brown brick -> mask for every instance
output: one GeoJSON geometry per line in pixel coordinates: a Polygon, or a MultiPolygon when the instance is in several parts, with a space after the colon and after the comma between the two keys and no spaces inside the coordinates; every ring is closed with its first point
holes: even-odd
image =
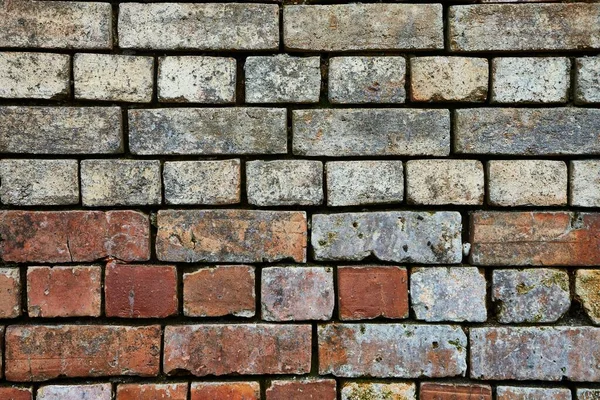
{"type": "Polygon", "coordinates": [[[474,212],[471,216],[471,262],[476,265],[508,265],[513,266],[536,265],[553,266],[551,265],[582,266],[596,265],[600,263],[600,213],[550,212],[474,212]]]}
{"type": "Polygon", "coordinates": [[[408,298],[408,281],[406,269],[394,266],[371,266],[357,267],[348,266],[344,267],[338,267],[337,274],[339,310],[339,319],[344,320],[353,320],[377,318],[381,316],[387,318],[407,318],[409,313],[408,298]]]}
{"type": "Polygon", "coordinates": [[[575,292],[576,297],[583,307],[585,312],[591,320],[593,324],[600,325],[600,269],[581,269],[576,271],[575,292]]]}
{"type": "Polygon", "coordinates": [[[46,262],[50,263],[69,262],[89,262],[108,257],[112,257],[127,261],[147,261],[150,255],[150,237],[148,216],[134,211],[3,211],[0,215],[0,236],[3,240],[0,244],[0,256],[4,261],[21,262],[46,262]]]}
{"type": "Polygon", "coordinates": [[[492,391],[490,385],[468,384],[446,384],[429,382],[421,383],[420,390],[420,400],[492,400],[492,391]]]}
{"type": "Polygon", "coordinates": [[[254,266],[233,266],[217,266],[213,268],[202,268],[194,272],[183,274],[183,281],[183,311],[185,316],[202,317],[215,317],[229,315],[244,317],[251,317],[255,315],[255,279],[254,266]]]}
{"type": "Polygon", "coordinates": [[[6,333],[6,352],[5,356],[6,370],[6,379],[10,381],[42,381],[60,377],[88,377],[125,375],[156,376],[159,371],[159,362],[161,330],[159,325],[138,327],[94,325],[22,326],[13,325],[8,327],[6,333]]]}
{"type": "Polygon", "coordinates": [[[20,272],[18,268],[0,268],[0,318],[13,318],[21,315],[21,295],[20,272]]]}
{"type": "Polygon", "coordinates": [[[306,379],[304,380],[290,380],[272,381],[270,386],[266,391],[266,400],[336,400],[336,381],[332,379],[306,379]]]}
{"type": "Polygon", "coordinates": [[[163,318],[177,313],[177,272],[175,266],[133,265],[124,265],[111,262],[106,266],[105,277],[105,308],[106,316],[111,317],[136,318],[163,318]]]}
{"type": "Polygon", "coordinates": [[[304,374],[310,372],[311,356],[311,325],[237,324],[206,324],[196,325],[166,326],[164,336],[164,356],[163,371],[168,374],[184,370],[196,376],[236,374],[304,374]]]}
{"type": "Polygon", "coordinates": [[[166,383],[164,384],[122,384],[118,385],[117,390],[116,400],[186,400],[188,391],[188,383],[166,383]]]}
{"type": "Polygon", "coordinates": [[[28,387],[18,387],[12,386],[14,387],[0,387],[0,399],[11,400],[33,400],[32,389],[28,387]]]}
{"type": "Polygon", "coordinates": [[[28,313],[30,317],[56,317],[99,316],[101,305],[101,268],[97,266],[67,266],[63,267],[57,266],[55,267],[30,267],[27,272],[27,287],[28,313]]]}
{"type": "Polygon", "coordinates": [[[260,400],[260,388],[258,382],[195,382],[191,384],[191,400],[215,400],[219,399],[238,400],[260,400]]]}

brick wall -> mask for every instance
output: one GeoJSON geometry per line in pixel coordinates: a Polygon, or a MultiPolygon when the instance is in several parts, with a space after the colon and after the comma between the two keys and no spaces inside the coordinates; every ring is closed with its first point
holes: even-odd
{"type": "Polygon", "coordinates": [[[600,3],[496,0],[423,2],[272,1],[193,3],[0,0],[0,386],[0,400],[477,400],[600,400],[600,3]]]}

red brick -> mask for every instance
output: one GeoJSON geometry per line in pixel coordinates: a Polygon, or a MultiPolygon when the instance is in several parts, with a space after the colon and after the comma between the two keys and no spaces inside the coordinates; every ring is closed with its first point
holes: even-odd
{"type": "Polygon", "coordinates": [[[421,384],[420,389],[420,400],[492,400],[492,391],[490,385],[468,384],[446,384],[426,382],[421,384]]]}
{"type": "Polygon", "coordinates": [[[408,281],[406,268],[391,266],[375,266],[353,267],[338,267],[337,273],[339,304],[339,316],[341,320],[349,320],[370,319],[379,317],[394,318],[407,318],[409,313],[408,296],[408,281]]]}
{"type": "Polygon", "coordinates": [[[31,388],[19,387],[0,387],[0,399],[5,400],[33,400],[32,390],[31,388]]]}
{"type": "Polygon", "coordinates": [[[17,262],[45,262],[49,263],[70,262],[89,262],[108,257],[112,257],[126,261],[147,261],[150,255],[150,237],[148,217],[144,214],[133,211],[1,211],[0,215],[0,236],[3,240],[0,244],[0,256],[4,261],[17,262]]]}
{"type": "Polygon", "coordinates": [[[116,400],[187,400],[188,384],[186,383],[169,383],[167,384],[120,384],[117,388],[117,395],[116,400]]]}
{"type": "Polygon", "coordinates": [[[20,272],[18,268],[0,268],[0,318],[14,318],[21,315],[21,295],[20,272]]]}
{"type": "Polygon", "coordinates": [[[123,265],[112,262],[106,265],[105,280],[105,312],[108,317],[139,318],[163,318],[177,313],[178,302],[177,297],[177,277],[176,266],[130,265],[123,265]]]}
{"type": "Polygon", "coordinates": [[[215,317],[229,315],[244,317],[251,317],[255,315],[255,278],[254,267],[248,266],[219,266],[212,268],[202,268],[194,272],[183,274],[183,290],[184,312],[185,316],[204,317],[215,317]]]}
{"type": "Polygon", "coordinates": [[[198,325],[166,326],[164,337],[164,372],[169,374],[184,370],[196,376],[237,374],[302,374],[310,372],[311,354],[311,325],[240,324],[206,324],[198,325]]]}
{"type": "Polygon", "coordinates": [[[215,400],[219,399],[236,400],[260,400],[260,387],[258,382],[196,382],[191,384],[191,400],[215,400]]]}
{"type": "Polygon", "coordinates": [[[101,305],[101,268],[97,266],[87,266],[58,267],[30,267],[27,272],[27,286],[28,312],[30,317],[64,317],[87,316],[99,316],[101,305]]]}
{"type": "Polygon", "coordinates": [[[471,262],[476,265],[519,266],[531,265],[558,266],[591,266],[600,264],[600,213],[546,212],[474,212],[471,216],[471,262]]]}
{"type": "Polygon", "coordinates": [[[266,391],[266,400],[336,400],[336,381],[331,379],[307,379],[305,380],[290,380],[272,381],[270,386],[266,391]]]}
{"type": "Polygon", "coordinates": [[[100,325],[18,326],[14,325],[7,328],[5,349],[6,377],[8,381],[42,381],[60,377],[88,377],[125,375],[154,376],[158,374],[161,333],[160,326],[106,326],[100,325]]]}

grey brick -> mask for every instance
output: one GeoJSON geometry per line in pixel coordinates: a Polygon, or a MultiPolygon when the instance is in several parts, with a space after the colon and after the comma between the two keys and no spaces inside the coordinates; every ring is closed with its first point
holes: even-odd
{"type": "Polygon", "coordinates": [[[35,53],[0,52],[0,98],[25,98],[58,99],[68,96],[70,89],[70,56],[61,54],[35,53]]]}
{"type": "Polygon", "coordinates": [[[362,399],[377,400],[395,399],[408,400],[416,400],[416,387],[414,383],[406,383],[402,382],[394,383],[353,382],[346,382],[341,389],[341,400],[358,400],[362,399]]]}
{"type": "Polygon", "coordinates": [[[575,62],[576,70],[575,97],[575,102],[581,104],[600,103],[600,57],[586,57],[584,58],[577,58],[575,62]]]}
{"type": "Polygon", "coordinates": [[[530,399],[572,400],[571,390],[567,388],[550,388],[532,387],[498,386],[496,390],[497,394],[497,400],[517,400],[521,399],[525,400],[530,399]]]}
{"type": "Polygon", "coordinates": [[[55,385],[48,385],[42,386],[38,389],[36,397],[40,400],[66,400],[80,398],[80,399],[111,400],[112,396],[112,387],[110,383],[101,383],[97,384],[55,385]]]}
{"type": "Polygon", "coordinates": [[[570,204],[574,206],[589,207],[600,207],[600,160],[571,160],[570,178],[569,176],[571,197],[570,204]]]}
{"type": "Polygon", "coordinates": [[[577,396],[577,400],[596,400],[600,399],[600,389],[592,389],[578,388],[576,392],[577,396]]]}

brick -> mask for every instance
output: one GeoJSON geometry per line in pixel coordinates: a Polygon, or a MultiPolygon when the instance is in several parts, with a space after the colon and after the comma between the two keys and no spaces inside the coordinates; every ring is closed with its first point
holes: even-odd
{"type": "Polygon", "coordinates": [[[166,326],[164,337],[164,356],[163,369],[165,373],[170,374],[182,370],[196,376],[236,374],[248,375],[271,374],[305,374],[310,371],[311,355],[311,325],[240,324],[204,324],[194,325],[166,326]]]}
{"type": "Polygon", "coordinates": [[[183,309],[184,315],[194,317],[217,317],[231,315],[242,317],[253,317],[255,313],[255,276],[254,267],[250,266],[218,266],[200,269],[183,275],[183,298],[184,304],[183,309]]]}
{"type": "Polygon", "coordinates": [[[574,206],[589,207],[600,207],[600,160],[574,160],[570,162],[570,180],[569,178],[571,196],[570,205],[574,206]]]}
{"type": "Polygon", "coordinates": [[[578,388],[576,392],[577,394],[577,400],[598,400],[600,397],[600,390],[598,389],[588,389],[578,388]]]}
{"type": "Polygon", "coordinates": [[[341,400],[359,400],[363,399],[376,400],[397,399],[408,400],[417,400],[415,383],[366,383],[348,382],[350,383],[345,383],[341,391],[341,400]]]}
{"type": "Polygon", "coordinates": [[[496,390],[498,400],[521,400],[536,399],[559,400],[571,400],[571,390],[566,388],[546,388],[532,387],[498,386],[496,390]]]}
{"type": "Polygon", "coordinates": [[[406,62],[404,57],[393,57],[351,56],[349,57],[334,57],[329,60],[328,91],[329,102],[336,104],[390,103],[404,103],[406,98],[405,81],[406,62]]]}
{"type": "Polygon", "coordinates": [[[600,263],[600,253],[598,249],[600,226],[600,215],[592,213],[552,212],[473,212],[471,216],[471,263],[476,265],[521,266],[529,265],[546,266],[592,266],[600,263]]]}
{"type": "Polygon", "coordinates": [[[0,151],[4,153],[47,154],[92,154],[123,153],[121,111],[119,107],[47,107],[25,106],[2,106],[0,110],[0,151]]]}
{"type": "Polygon", "coordinates": [[[129,127],[130,151],[134,154],[144,155],[155,154],[165,155],[180,154],[208,155],[213,154],[282,154],[287,152],[287,133],[286,110],[270,108],[237,108],[176,108],[141,110],[129,110],[129,127]]]}
{"type": "Polygon", "coordinates": [[[410,160],[406,162],[407,200],[409,204],[419,204],[440,205],[447,204],[470,205],[482,204],[484,197],[484,172],[482,163],[477,160],[453,160],[445,159],[431,160],[410,160]]]}
{"type": "Polygon", "coordinates": [[[33,400],[32,388],[26,387],[21,387],[14,386],[10,387],[0,387],[0,398],[8,400],[33,400]]]}
{"type": "Polygon", "coordinates": [[[202,161],[181,161],[165,162],[163,168],[163,174],[165,202],[169,204],[201,204],[216,205],[235,204],[240,202],[241,183],[240,162],[238,158],[228,160],[202,161]]]}
{"type": "Polygon", "coordinates": [[[106,400],[112,400],[112,388],[110,383],[100,383],[102,384],[78,385],[54,385],[42,386],[38,389],[36,399],[39,400],[79,400],[83,399],[106,400]]]}
{"type": "Polygon", "coordinates": [[[152,57],[146,57],[110,54],[81,54],[74,55],[73,64],[75,99],[130,102],[142,102],[147,103],[152,100],[153,88],[154,61],[152,57]]]}
{"type": "Polygon", "coordinates": [[[246,183],[248,202],[253,205],[262,206],[293,205],[320,205],[323,201],[323,162],[310,160],[281,160],[267,161],[257,160],[246,162],[246,183]]]}
{"type": "Polygon", "coordinates": [[[261,299],[262,309],[261,318],[266,321],[328,320],[332,317],[335,300],[333,277],[333,270],[329,267],[302,267],[284,266],[282,267],[270,267],[262,269],[261,284],[261,299]]]}
{"type": "Polygon", "coordinates": [[[593,324],[600,325],[600,270],[583,270],[581,269],[576,271],[575,290],[576,299],[582,304],[585,312],[591,320],[593,324]]]}
{"type": "Polygon", "coordinates": [[[571,303],[569,285],[569,278],[565,270],[537,268],[535,269],[511,270],[493,270],[493,277],[492,300],[496,302],[498,319],[499,323],[542,323],[555,322],[568,311],[571,303]]]}
{"type": "Polygon", "coordinates": [[[195,4],[173,3],[155,4],[128,3],[119,5],[119,47],[124,48],[177,50],[276,50],[279,46],[279,7],[274,4],[253,4],[247,3],[233,4],[195,4]]]}
{"type": "Polygon", "coordinates": [[[600,380],[600,370],[589,367],[600,364],[600,354],[590,349],[596,349],[598,340],[600,340],[600,329],[591,327],[491,327],[487,328],[470,328],[470,352],[471,378],[497,380],[533,380],[556,381],[566,380],[586,382],[600,380]]]}
{"type": "Polygon", "coordinates": [[[371,319],[380,317],[389,318],[407,318],[409,313],[408,298],[408,280],[406,268],[393,266],[340,266],[337,270],[337,279],[339,314],[340,320],[352,320],[371,319]]]}
{"type": "Polygon", "coordinates": [[[335,5],[286,5],[283,10],[284,46],[289,50],[328,51],[377,50],[444,49],[442,9],[441,4],[337,4],[335,5]]]}
{"type": "Polygon", "coordinates": [[[487,318],[486,299],[486,281],[484,275],[476,267],[454,267],[450,268],[442,267],[434,268],[430,267],[412,268],[410,277],[411,303],[417,319],[429,322],[439,321],[472,322],[485,322],[487,318]]]}
{"type": "Polygon", "coordinates": [[[504,58],[493,58],[492,63],[492,74],[491,97],[492,103],[566,103],[569,98],[570,75],[571,63],[568,58],[550,57],[508,57],[504,58]]]}
{"type": "Polygon", "coordinates": [[[451,384],[428,382],[423,382],[420,386],[420,400],[492,400],[492,390],[489,385],[471,384],[451,384]]]}
{"type": "Polygon", "coordinates": [[[401,161],[387,160],[378,160],[376,161],[335,161],[326,163],[327,195],[327,206],[335,206],[399,203],[403,201],[404,193],[404,182],[403,165],[401,161]]]}
{"type": "Polygon", "coordinates": [[[188,383],[166,383],[164,384],[119,384],[117,387],[116,400],[187,400],[188,390],[188,383]]]}
{"type": "Polygon", "coordinates": [[[236,59],[229,57],[185,56],[169,56],[159,58],[157,85],[158,95],[158,101],[164,102],[186,103],[190,102],[199,103],[217,103],[224,104],[236,102],[236,59]]]}
{"type": "Polygon", "coordinates": [[[6,262],[46,262],[50,263],[71,262],[90,262],[108,257],[112,257],[127,261],[147,261],[150,256],[150,237],[148,217],[142,213],[127,210],[102,212],[98,211],[12,211],[0,211],[0,236],[3,240],[0,244],[0,257],[6,262]]]}
{"type": "Polygon", "coordinates": [[[455,151],[459,154],[492,154],[532,156],[557,155],[600,154],[600,143],[597,139],[597,133],[600,126],[600,110],[577,108],[477,108],[455,110],[455,151]]]}
{"type": "Polygon", "coordinates": [[[238,210],[160,210],[158,214],[158,232],[156,242],[157,258],[162,261],[181,262],[231,262],[236,263],[259,262],[271,262],[289,259],[302,263],[306,261],[307,222],[305,212],[238,210]]]}
{"type": "Polygon", "coordinates": [[[106,265],[104,286],[105,292],[105,311],[107,317],[136,318],[163,318],[177,314],[178,301],[177,296],[177,272],[175,266],[144,265],[125,265],[112,262],[106,265]]]}
{"type": "Polygon", "coordinates": [[[447,101],[470,102],[485,102],[488,92],[488,60],[483,58],[451,57],[434,56],[436,57],[411,57],[411,75],[410,86],[411,100],[419,102],[443,102],[447,101]]]}
{"type": "Polygon", "coordinates": [[[336,381],[332,379],[304,379],[300,380],[287,380],[271,381],[270,385],[266,390],[266,400],[304,400],[308,399],[313,400],[336,400],[336,381]]]}
{"type": "Polygon", "coordinates": [[[40,267],[29,267],[27,271],[27,298],[28,316],[33,317],[69,317],[86,316],[99,317],[101,310],[101,287],[102,281],[100,266],[66,266],[40,267]]]}
{"type": "Polygon", "coordinates": [[[222,399],[245,400],[260,400],[260,386],[258,382],[191,382],[191,400],[207,400],[222,399]]]}
{"type": "Polygon", "coordinates": [[[112,9],[110,4],[97,2],[47,1],[4,1],[0,6],[0,47],[25,47],[77,49],[112,49],[112,9]]]}
{"type": "Polygon", "coordinates": [[[398,378],[439,377],[464,376],[466,371],[466,354],[467,338],[459,326],[438,325],[362,324],[334,324],[318,325],[319,349],[319,374],[332,374],[337,377],[361,377],[365,376],[381,378],[393,377],[398,378]]]}
{"type": "Polygon", "coordinates": [[[494,4],[453,6],[449,8],[449,45],[451,51],[465,52],[482,51],[525,51],[573,50],[600,49],[600,27],[598,21],[600,17],[600,4],[575,4],[494,4]],[[552,22],[557,20],[565,21],[558,25],[552,22]]]}
{"type": "Polygon", "coordinates": [[[494,160],[487,163],[488,174],[488,194],[490,204],[498,206],[551,206],[567,204],[567,194],[568,180],[567,165],[562,161],[538,160],[494,160]]]}
{"type": "Polygon", "coordinates": [[[245,73],[245,99],[247,103],[317,103],[319,99],[321,84],[320,57],[293,57],[286,54],[271,56],[253,56],[247,57],[244,67],[245,73]]]}
{"type": "Polygon", "coordinates": [[[455,212],[427,212],[394,211],[383,212],[325,214],[313,214],[311,240],[315,260],[347,260],[360,261],[368,257],[373,257],[382,261],[432,264],[459,263],[462,258],[461,229],[461,215],[455,212]]]}
{"type": "Polygon", "coordinates": [[[8,204],[21,206],[42,205],[67,205],[79,203],[79,178],[78,173],[79,169],[77,160],[6,159],[5,159],[0,161],[0,175],[2,182],[0,189],[0,198],[3,204],[8,204]]]}
{"type": "Polygon", "coordinates": [[[406,156],[426,155],[435,156],[447,156],[450,151],[450,119],[448,110],[435,109],[307,109],[309,110],[293,110],[293,151],[296,156],[329,156],[334,157],[357,156],[383,156],[387,155],[406,156]]]}
{"type": "Polygon", "coordinates": [[[153,205],[161,203],[161,171],[160,160],[145,160],[109,159],[103,160],[93,159],[81,161],[81,193],[83,205],[89,207],[123,205],[153,205]]]}
{"type": "Polygon", "coordinates": [[[62,54],[36,53],[0,52],[0,98],[59,99],[67,97],[70,92],[70,56],[62,54]]]}
{"type": "Polygon", "coordinates": [[[5,358],[6,367],[5,374],[8,381],[43,381],[59,377],[92,377],[125,375],[156,376],[159,372],[159,363],[161,332],[160,325],[144,326],[70,325],[46,326],[40,325],[24,326],[12,325],[7,328],[5,339],[6,343],[5,358]]]}
{"type": "Polygon", "coordinates": [[[574,97],[575,103],[580,104],[600,103],[600,57],[575,58],[575,92],[574,97]]]}
{"type": "Polygon", "coordinates": [[[17,317],[21,315],[21,295],[20,272],[18,268],[0,268],[0,318],[4,319],[17,317]]]}

